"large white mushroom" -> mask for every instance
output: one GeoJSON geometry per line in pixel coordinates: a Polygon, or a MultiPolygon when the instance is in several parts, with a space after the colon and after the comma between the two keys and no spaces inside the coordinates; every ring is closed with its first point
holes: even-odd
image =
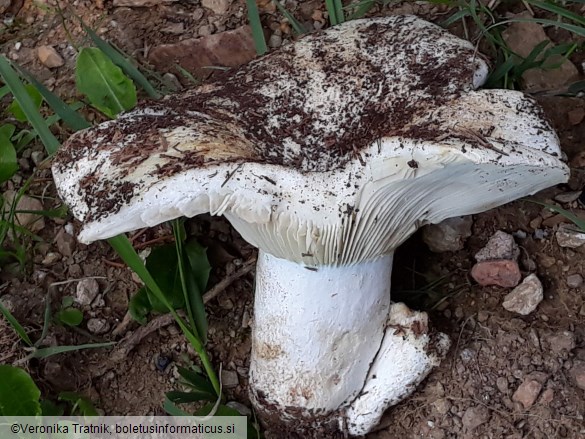
{"type": "Polygon", "coordinates": [[[478,213],[566,180],[568,172],[560,157],[558,139],[534,100],[518,92],[503,90],[477,90],[486,79],[487,65],[471,44],[411,15],[353,21],[304,38],[226,75],[218,81],[146,106],[71,137],[54,160],[53,173],[60,194],[83,225],[80,240],[90,242],[178,217],[202,214],[224,215],[247,241],[259,248],[250,375],[250,395],[257,410],[273,431],[301,433],[303,437],[330,437],[335,432],[363,435],[375,426],[386,408],[406,397],[444,355],[449,345],[446,336],[429,331],[426,315],[390,302],[390,283],[393,251],[420,226],[450,217],[478,213]]]}

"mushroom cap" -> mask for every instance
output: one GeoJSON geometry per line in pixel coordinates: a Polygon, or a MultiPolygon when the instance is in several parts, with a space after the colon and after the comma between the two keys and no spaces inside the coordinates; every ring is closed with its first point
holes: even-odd
{"type": "Polygon", "coordinates": [[[475,90],[486,80],[487,65],[469,42],[459,39],[439,27],[409,15],[351,21],[305,38],[228,73],[217,81],[124,114],[117,119],[74,134],[63,146],[53,162],[53,173],[59,193],[83,225],[80,241],[90,242],[185,215],[189,217],[206,212],[227,217],[246,240],[274,256],[310,265],[355,263],[391,252],[422,224],[439,222],[448,217],[480,212],[566,180],[569,171],[561,160],[557,137],[536,103],[522,93],[505,90],[475,90]]]}

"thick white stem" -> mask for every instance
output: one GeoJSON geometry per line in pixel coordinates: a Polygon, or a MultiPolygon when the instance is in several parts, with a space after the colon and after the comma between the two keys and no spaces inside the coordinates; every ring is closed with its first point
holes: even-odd
{"type": "Polygon", "coordinates": [[[448,347],[448,340],[443,335],[429,336],[427,314],[411,311],[403,304],[390,304],[390,290],[392,255],[387,255],[375,260],[349,266],[311,268],[275,257],[260,251],[256,279],[255,313],[250,370],[251,398],[259,412],[270,423],[277,423],[302,433],[321,431],[316,437],[324,437],[325,432],[344,431],[354,435],[365,434],[377,424],[385,409],[408,395],[441,359],[448,347]]]}
{"type": "Polygon", "coordinates": [[[253,391],[262,395],[282,407],[300,407],[317,412],[330,412],[337,409],[347,400],[357,396],[364,385],[370,366],[381,344],[390,304],[391,254],[373,261],[349,266],[312,268],[277,258],[260,251],[257,270],[250,380],[253,391]]]}

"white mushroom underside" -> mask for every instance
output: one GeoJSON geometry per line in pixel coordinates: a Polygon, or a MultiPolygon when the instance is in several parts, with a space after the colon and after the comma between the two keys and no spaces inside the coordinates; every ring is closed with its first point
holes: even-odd
{"type": "MultiPolygon", "coordinates": [[[[433,123],[447,124],[449,133],[459,136],[430,141],[414,141],[403,137],[385,138],[373,144],[343,168],[330,172],[305,173],[275,165],[248,163],[233,163],[190,170],[155,182],[115,213],[85,224],[79,239],[86,242],[107,238],[126,231],[154,225],[183,215],[189,217],[208,212],[214,215],[225,215],[247,241],[275,256],[313,266],[364,261],[393,250],[422,224],[439,222],[446,218],[483,211],[566,180],[568,168],[553,154],[560,155],[557,138],[550,128],[546,131],[538,114],[517,112],[518,106],[527,102],[521,93],[499,90],[486,90],[468,93],[458,104],[444,108],[428,116],[433,123]],[[478,147],[473,140],[489,127],[492,133],[481,136],[490,147],[478,147]]],[[[77,169],[54,174],[58,187],[73,195],[79,182],[79,171],[91,166],[82,157],[77,164],[77,169]]],[[[152,157],[134,171],[145,180],[144,167],[152,167],[156,159],[152,157]]],[[[76,209],[83,210],[83,200],[77,200],[76,209]]],[[[168,133],[168,143],[174,142],[173,133],[168,133]]]]}
{"type": "Polygon", "coordinates": [[[314,416],[318,419],[338,418],[340,430],[356,435],[365,434],[378,423],[385,409],[410,394],[440,360],[449,346],[447,338],[439,335],[431,345],[426,314],[412,312],[403,304],[390,304],[390,285],[392,254],[364,263],[339,267],[322,267],[312,271],[299,264],[276,258],[261,251],[258,260],[250,374],[250,387],[257,406],[276,410],[294,423],[298,412],[287,415],[286,407],[303,408],[303,416],[314,416]]]}

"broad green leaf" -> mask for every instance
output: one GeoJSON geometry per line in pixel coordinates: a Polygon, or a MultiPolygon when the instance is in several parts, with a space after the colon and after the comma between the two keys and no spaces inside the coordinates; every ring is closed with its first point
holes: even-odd
{"type": "Polygon", "coordinates": [[[202,373],[189,369],[181,367],[178,367],[178,371],[180,375],[183,379],[184,384],[195,390],[202,392],[210,393],[214,393],[213,387],[211,383],[202,373]]]}
{"type": "Polygon", "coordinates": [[[146,318],[152,310],[152,306],[148,294],[148,289],[144,287],[138,290],[132,297],[129,304],[129,312],[132,318],[142,325],[146,324],[147,320],[146,318]]]}
{"type": "MultiPolygon", "coordinates": [[[[29,84],[24,87],[30,98],[34,106],[34,108],[38,111],[42,105],[43,99],[42,95],[39,92],[34,85],[29,84]]],[[[26,122],[28,119],[20,105],[18,101],[15,98],[6,110],[13,115],[15,119],[21,122],[26,122]]]]}
{"type": "Polygon", "coordinates": [[[60,310],[56,315],[56,318],[62,323],[69,326],[76,326],[80,325],[83,320],[83,313],[79,310],[75,308],[70,307],[65,309],[60,310]]]}
{"type": "Polygon", "coordinates": [[[84,25],[85,30],[96,46],[100,49],[111,59],[113,63],[122,68],[136,83],[142,87],[151,98],[158,99],[162,96],[151,84],[148,80],[119,49],[113,46],[101,38],[92,30],[84,25]]]}
{"type": "Polygon", "coordinates": [[[0,56],[0,74],[6,84],[10,89],[14,97],[19,103],[26,117],[38,134],[48,153],[52,155],[58,150],[60,143],[48,128],[43,118],[35,107],[34,103],[29,96],[24,85],[17,74],[12,67],[10,63],[4,56],[0,56]]]}
{"type": "MultiPolygon", "coordinates": [[[[179,274],[177,254],[176,253],[175,244],[168,244],[154,248],[146,260],[146,267],[165,296],[169,304],[175,309],[184,308],[185,302],[181,286],[179,274]]],[[[153,310],[162,313],[169,312],[166,306],[149,288],[148,295],[153,310]]]]}
{"type": "Polygon", "coordinates": [[[16,152],[14,146],[11,141],[15,128],[12,124],[5,124],[0,127],[0,183],[8,180],[15,174],[18,169],[17,158],[16,152]]]}
{"type": "Polygon", "coordinates": [[[7,365],[0,365],[0,416],[36,416],[41,414],[40,395],[40,391],[28,373],[22,369],[7,365]]]}
{"type": "Polygon", "coordinates": [[[67,308],[71,307],[74,303],[74,298],[71,296],[64,296],[62,299],[61,307],[63,308],[67,308]]]}
{"type": "Polygon", "coordinates": [[[113,118],[121,112],[132,109],[136,104],[137,100],[135,84],[125,75],[121,69],[117,66],[98,48],[83,48],[78,55],[76,66],[76,82],[78,90],[87,96],[91,104],[106,115],[113,118]]]}
{"type": "Polygon", "coordinates": [[[186,272],[189,301],[192,313],[194,317],[198,332],[205,343],[207,332],[207,320],[203,298],[203,294],[206,290],[211,268],[207,256],[205,248],[200,245],[197,241],[192,240],[183,247],[186,256],[189,262],[186,272]]]}

